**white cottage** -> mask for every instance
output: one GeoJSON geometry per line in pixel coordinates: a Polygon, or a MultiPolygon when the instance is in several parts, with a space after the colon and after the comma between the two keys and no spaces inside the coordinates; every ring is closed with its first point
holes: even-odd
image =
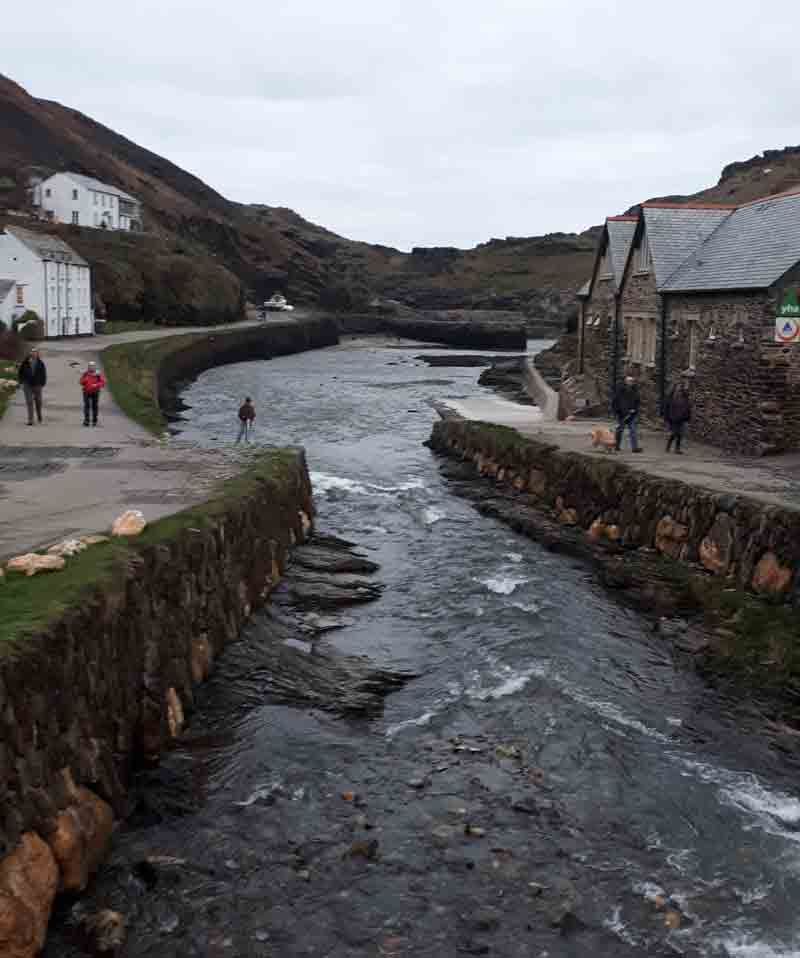
{"type": "Polygon", "coordinates": [[[96,228],[131,231],[141,231],[141,205],[139,201],[116,187],[78,173],[63,172],[55,174],[35,185],[33,189],[33,204],[45,218],[51,221],[68,223],[96,228]]]}
{"type": "Polygon", "coordinates": [[[94,325],[90,268],[87,262],[59,238],[15,226],[7,226],[5,232],[0,233],[0,317],[8,326],[28,310],[33,310],[44,321],[46,337],[55,337],[94,334],[94,325]]]}

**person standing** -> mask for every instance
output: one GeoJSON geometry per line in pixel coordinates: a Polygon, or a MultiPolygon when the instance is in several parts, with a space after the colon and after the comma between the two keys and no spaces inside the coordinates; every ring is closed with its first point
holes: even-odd
{"type": "Polygon", "coordinates": [[[47,375],[46,366],[40,356],[38,349],[32,349],[30,353],[20,365],[18,373],[18,381],[22,386],[26,402],[29,427],[34,425],[34,410],[38,421],[42,424],[42,393],[47,381],[47,375]]]}
{"type": "Polygon", "coordinates": [[[681,445],[686,426],[691,420],[691,403],[687,387],[683,381],[679,381],[672,389],[667,399],[664,410],[664,417],[670,432],[666,447],[666,452],[670,452],[674,442],[675,454],[682,454],[681,445]]]}
{"type": "Polygon", "coordinates": [[[620,452],[624,430],[628,429],[631,447],[633,453],[639,453],[643,451],[638,442],[638,421],[641,403],[639,388],[634,378],[628,374],[615,392],[612,405],[612,410],[617,420],[617,425],[615,439],[615,450],[620,452]]]}
{"type": "Polygon", "coordinates": [[[98,426],[98,409],[100,392],[105,385],[105,380],[101,372],[97,370],[95,362],[89,362],[86,371],[81,375],[80,382],[83,392],[84,426],[98,426]]]}
{"type": "Polygon", "coordinates": [[[236,442],[239,443],[243,438],[248,442],[253,428],[256,415],[254,405],[250,397],[246,397],[244,402],[239,409],[238,416],[240,423],[239,433],[236,442]]]}

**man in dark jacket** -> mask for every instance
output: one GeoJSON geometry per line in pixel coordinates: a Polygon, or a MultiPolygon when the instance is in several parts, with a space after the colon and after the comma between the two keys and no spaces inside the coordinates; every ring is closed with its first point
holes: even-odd
{"type": "Polygon", "coordinates": [[[674,442],[676,454],[682,454],[681,444],[687,422],[691,422],[691,402],[686,385],[682,382],[678,382],[671,391],[667,399],[664,410],[664,417],[670,432],[665,451],[670,452],[674,442]]]}
{"type": "Polygon", "coordinates": [[[623,382],[617,388],[614,395],[612,409],[617,421],[615,450],[620,451],[624,431],[627,426],[629,433],[631,448],[634,453],[639,453],[643,451],[639,445],[637,432],[640,407],[641,403],[638,385],[632,376],[626,376],[623,382]]]}
{"type": "Polygon", "coordinates": [[[47,374],[45,365],[37,349],[32,349],[30,354],[20,365],[18,373],[18,381],[22,386],[26,402],[29,427],[34,425],[34,408],[38,422],[42,423],[42,392],[47,380],[47,374]]]}
{"type": "Polygon", "coordinates": [[[250,438],[256,416],[255,407],[250,397],[246,397],[244,402],[239,409],[238,416],[240,423],[240,428],[236,443],[240,442],[243,437],[247,443],[250,438]]]}

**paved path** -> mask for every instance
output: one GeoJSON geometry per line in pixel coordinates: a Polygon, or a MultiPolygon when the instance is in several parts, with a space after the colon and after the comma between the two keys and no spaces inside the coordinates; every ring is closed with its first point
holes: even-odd
{"type": "MultiPolygon", "coordinates": [[[[794,509],[800,509],[800,453],[766,458],[752,458],[738,457],[690,440],[684,443],[684,454],[680,456],[665,451],[666,433],[662,430],[642,429],[641,442],[645,452],[635,455],[626,449],[617,455],[630,466],[652,475],[676,479],[719,492],[746,495],[771,503],[794,509]]],[[[480,420],[513,427],[523,434],[539,440],[553,443],[564,449],[604,457],[610,454],[591,448],[590,431],[597,426],[612,426],[609,420],[578,420],[571,422],[546,421],[535,407],[526,407],[495,398],[478,398],[467,400],[447,400],[443,405],[467,419],[480,420]]]]}
{"type": "Polygon", "coordinates": [[[103,366],[99,351],[112,344],[206,331],[207,327],[186,327],[70,340],[47,341],[39,346],[48,369],[48,384],[44,392],[44,423],[29,428],[23,394],[18,391],[0,424],[0,558],[46,546],[70,535],[107,530],[114,518],[127,508],[140,509],[149,520],[178,510],[205,497],[214,482],[236,469],[229,450],[202,450],[177,441],[163,443],[124,416],[105,389],[100,398],[100,426],[83,428],[82,399],[78,379],[91,358],[103,366]]]}

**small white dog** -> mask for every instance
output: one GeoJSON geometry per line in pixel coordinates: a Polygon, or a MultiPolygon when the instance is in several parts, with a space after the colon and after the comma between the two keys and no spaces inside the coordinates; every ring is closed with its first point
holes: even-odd
{"type": "Polygon", "coordinates": [[[593,448],[602,448],[607,452],[611,452],[615,451],[616,445],[616,441],[614,433],[609,428],[594,428],[590,434],[593,448]]]}

